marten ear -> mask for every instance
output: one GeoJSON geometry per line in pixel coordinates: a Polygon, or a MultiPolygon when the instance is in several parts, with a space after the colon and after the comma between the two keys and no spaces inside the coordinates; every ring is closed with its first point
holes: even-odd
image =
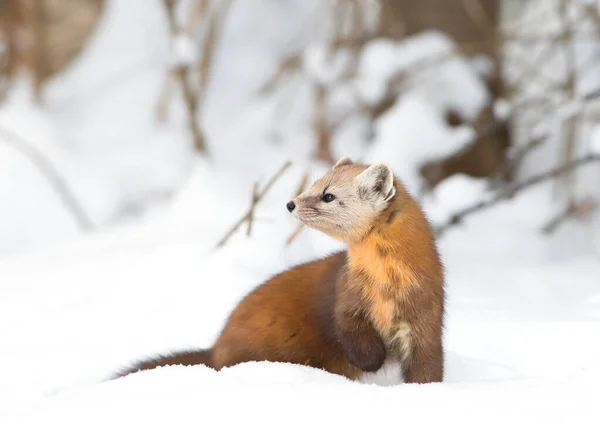
{"type": "Polygon", "coordinates": [[[384,163],[378,163],[370,166],[364,171],[356,177],[359,189],[359,195],[363,200],[381,198],[386,202],[393,198],[396,192],[394,185],[394,175],[392,169],[384,163]]]}
{"type": "Polygon", "coordinates": [[[349,157],[345,156],[344,156],[333,166],[333,170],[334,169],[340,166],[353,164],[352,160],[349,157]]]}

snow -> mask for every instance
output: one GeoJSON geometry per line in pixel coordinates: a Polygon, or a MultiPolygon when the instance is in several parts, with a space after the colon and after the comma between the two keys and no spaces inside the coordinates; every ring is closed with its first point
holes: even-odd
{"type": "Polygon", "coordinates": [[[166,415],[189,423],[199,417],[258,414],[271,423],[283,416],[303,417],[298,401],[321,414],[334,414],[331,405],[346,405],[335,414],[357,422],[365,411],[378,411],[382,418],[391,413],[382,400],[393,398],[405,417],[462,416],[467,407],[466,421],[513,419],[521,423],[542,418],[555,423],[578,414],[591,422],[599,416],[592,400],[600,375],[600,291],[597,285],[600,262],[584,258],[541,266],[479,265],[448,261],[448,314],[446,322],[447,378],[443,384],[417,388],[401,385],[383,387],[356,383],[301,366],[261,363],[246,364],[216,373],[203,367],[160,369],[109,382],[104,379],[134,359],[179,348],[209,346],[230,311],[245,292],[287,264],[281,253],[281,244],[268,239],[238,240],[226,250],[206,253],[211,247],[198,240],[151,241],[128,231],[77,242],[58,250],[1,264],[0,331],[3,336],[0,370],[2,376],[0,418],[4,422],[27,422],[44,416],[46,422],[75,422],[85,416],[102,423],[117,415],[123,420],[130,416],[157,422],[166,415]],[[235,401],[236,408],[226,407],[235,401]]]}
{"type": "MultiPolygon", "coordinates": [[[[571,221],[549,236],[539,230],[561,210],[551,183],[541,184],[474,215],[445,233],[438,243],[447,274],[446,373],[444,384],[399,385],[397,368],[368,382],[353,382],[312,368],[287,364],[249,363],[216,372],[202,366],[162,368],[111,381],[107,377],[137,359],[184,348],[210,347],[238,300],[267,278],[295,264],[326,255],[344,246],[307,228],[287,247],[285,241],[298,225],[284,208],[307,170],[312,182],[329,167],[312,159],[313,82],[328,83],[330,113],[340,115],[354,107],[355,92],[365,102],[377,102],[388,79],[399,70],[452,50],[452,43],[440,33],[427,32],[398,43],[372,42],[360,59],[359,73],[350,81],[338,81],[342,62],[322,62],[324,49],[314,40],[323,27],[308,31],[318,3],[299,0],[284,3],[250,0],[234,2],[215,62],[202,119],[211,156],[194,155],[179,91],[174,91],[166,122],[156,122],[156,103],[174,55],[163,12],[143,0],[111,1],[89,47],[70,68],[51,82],[43,106],[33,104],[25,75],[0,107],[0,129],[8,129],[38,149],[59,170],[95,226],[95,231],[82,231],[35,166],[0,134],[0,423],[157,422],[188,422],[250,419],[263,422],[305,422],[315,418],[349,422],[398,419],[419,422],[458,420],[469,423],[598,422],[600,415],[595,401],[600,388],[600,220],[571,221]],[[310,71],[270,97],[257,97],[256,90],[270,77],[280,58],[290,53],[291,45],[300,45],[310,71]],[[256,207],[252,236],[247,238],[245,224],[218,250],[214,245],[248,209],[255,181],[262,187],[288,159],[294,162],[256,207]],[[293,22],[283,19],[291,13],[298,18],[293,22]]],[[[334,136],[334,155],[388,163],[415,194],[422,182],[417,171],[421,162],[461,149],[474,137],[469,127],[451,128],[442,117],[449,106],[471,119],[490,101],[480,76],[484,63],[471,64],[455,58],[438,63],[407,84],[399,101],[375,122],[375,138],[365,142],[365,118],[350,119],[334,136]]],[[[487,182],[456,174],[420,200],[432,223],[443,224],[454,213],[495,194],[487,182]]],[[[598,167],[590,166],[579,173],[577,191],[597,195],[598,167]]],[[[552,165],[546,151],[527,163],[524,176],[552,165]]],[[[499,116],[508,113],[505,102],[496,104],[499,116]]],[[[585,148],[596,148],[597,128],[585,148]]]]}
{"type": "Polygon", "coordinates": [[[335,83],[343,75],[349,64],[350,60],[350,53],[344,50],[335,53],[331,52],[329,48],[321,43],[306,47],[302,56],[302,62],[303,68],[308,78],[318,84],[326,86],[335,83]]]}
{"type": "Polygon", "coordinates": [[[510,102],[507,101],[503,99],[498,99],[494,104],[494,114],[497,119],[502,120],[508,119],[511,113],[511,107],[510,102]]]}
{"type": "Polygon", "coordinates": [[[600,126],[596,125],[595,125],[592,131],[592,133],[590,137],[590,149],[592,153],[600,155],[600,126]]]}
{"type": "Polygon", "coordinates": [[[197,63],[197,46],[194,40],[189,35],[182,33],[175,35],[172,44],[173,51],[172,53],[171,64],[174,66],[192,66],[197,63]]]}

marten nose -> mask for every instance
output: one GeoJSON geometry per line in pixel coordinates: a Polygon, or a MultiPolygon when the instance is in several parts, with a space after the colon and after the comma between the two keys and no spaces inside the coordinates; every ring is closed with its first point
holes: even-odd
{"type": "Polygon", "coordinates": [[[291,202],[288,202],[286,206],[288,211],[291,212],[295,209],[296,206],[294,202],[293,201],[289,201],[291,202]]]}

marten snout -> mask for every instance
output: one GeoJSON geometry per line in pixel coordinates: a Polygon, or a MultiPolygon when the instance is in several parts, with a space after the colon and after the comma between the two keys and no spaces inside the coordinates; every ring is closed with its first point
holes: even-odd
{"type": "Polygon", "coordinates": [[[295,208],[296,206],[294,202],[295,201],[289,201],[286,206],[287,210],[291,213],[295,208]]]}

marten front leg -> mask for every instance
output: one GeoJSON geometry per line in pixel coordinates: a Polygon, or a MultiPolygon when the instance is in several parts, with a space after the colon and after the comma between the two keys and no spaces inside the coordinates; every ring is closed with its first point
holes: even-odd
{"type": "Polygon", "coordinates": [[[444,374],[444,354],[441,342],[426,340],[423,344],[419,340],[412,348],[410,354],[403,360],[402,365],[403,376],[406,383],[427,383],[442,382],[444,374]]]}
{"type": "Polygon", "coordinates": [[[410,326],[406,329],[403,342],[405,348],[402,363],[403,378],[406,383],[425,383],[442,382],[444,374],[444,353],[442,339],[442,323],[440,319],[442,315],[439,309],[434,310],[429,313],[424,313],[410,326]]]}
{"type": "Polygon", "coordinates": [[[349,361],[353,365],[366,372],[375,372],[382,366],[386,356],[386,347],[381,337],[368,320],[365,312],[360,302],[360,297],[358,293],[354,293],[351,288],[340,279],[337,293],[335,311],[335,320],[338,338],[349,361]]]}
{"type": "Polygon", "coordinates": [[[349,362],[353,365],[366,372],[375,372],[382,366],[386,356],[386,349],[384,344],[378,333],[375,330],[366,320],[363,315],[352,315],[349,313],[342,313],[337,317],[338,331],[338,336],[349,362]]]}

